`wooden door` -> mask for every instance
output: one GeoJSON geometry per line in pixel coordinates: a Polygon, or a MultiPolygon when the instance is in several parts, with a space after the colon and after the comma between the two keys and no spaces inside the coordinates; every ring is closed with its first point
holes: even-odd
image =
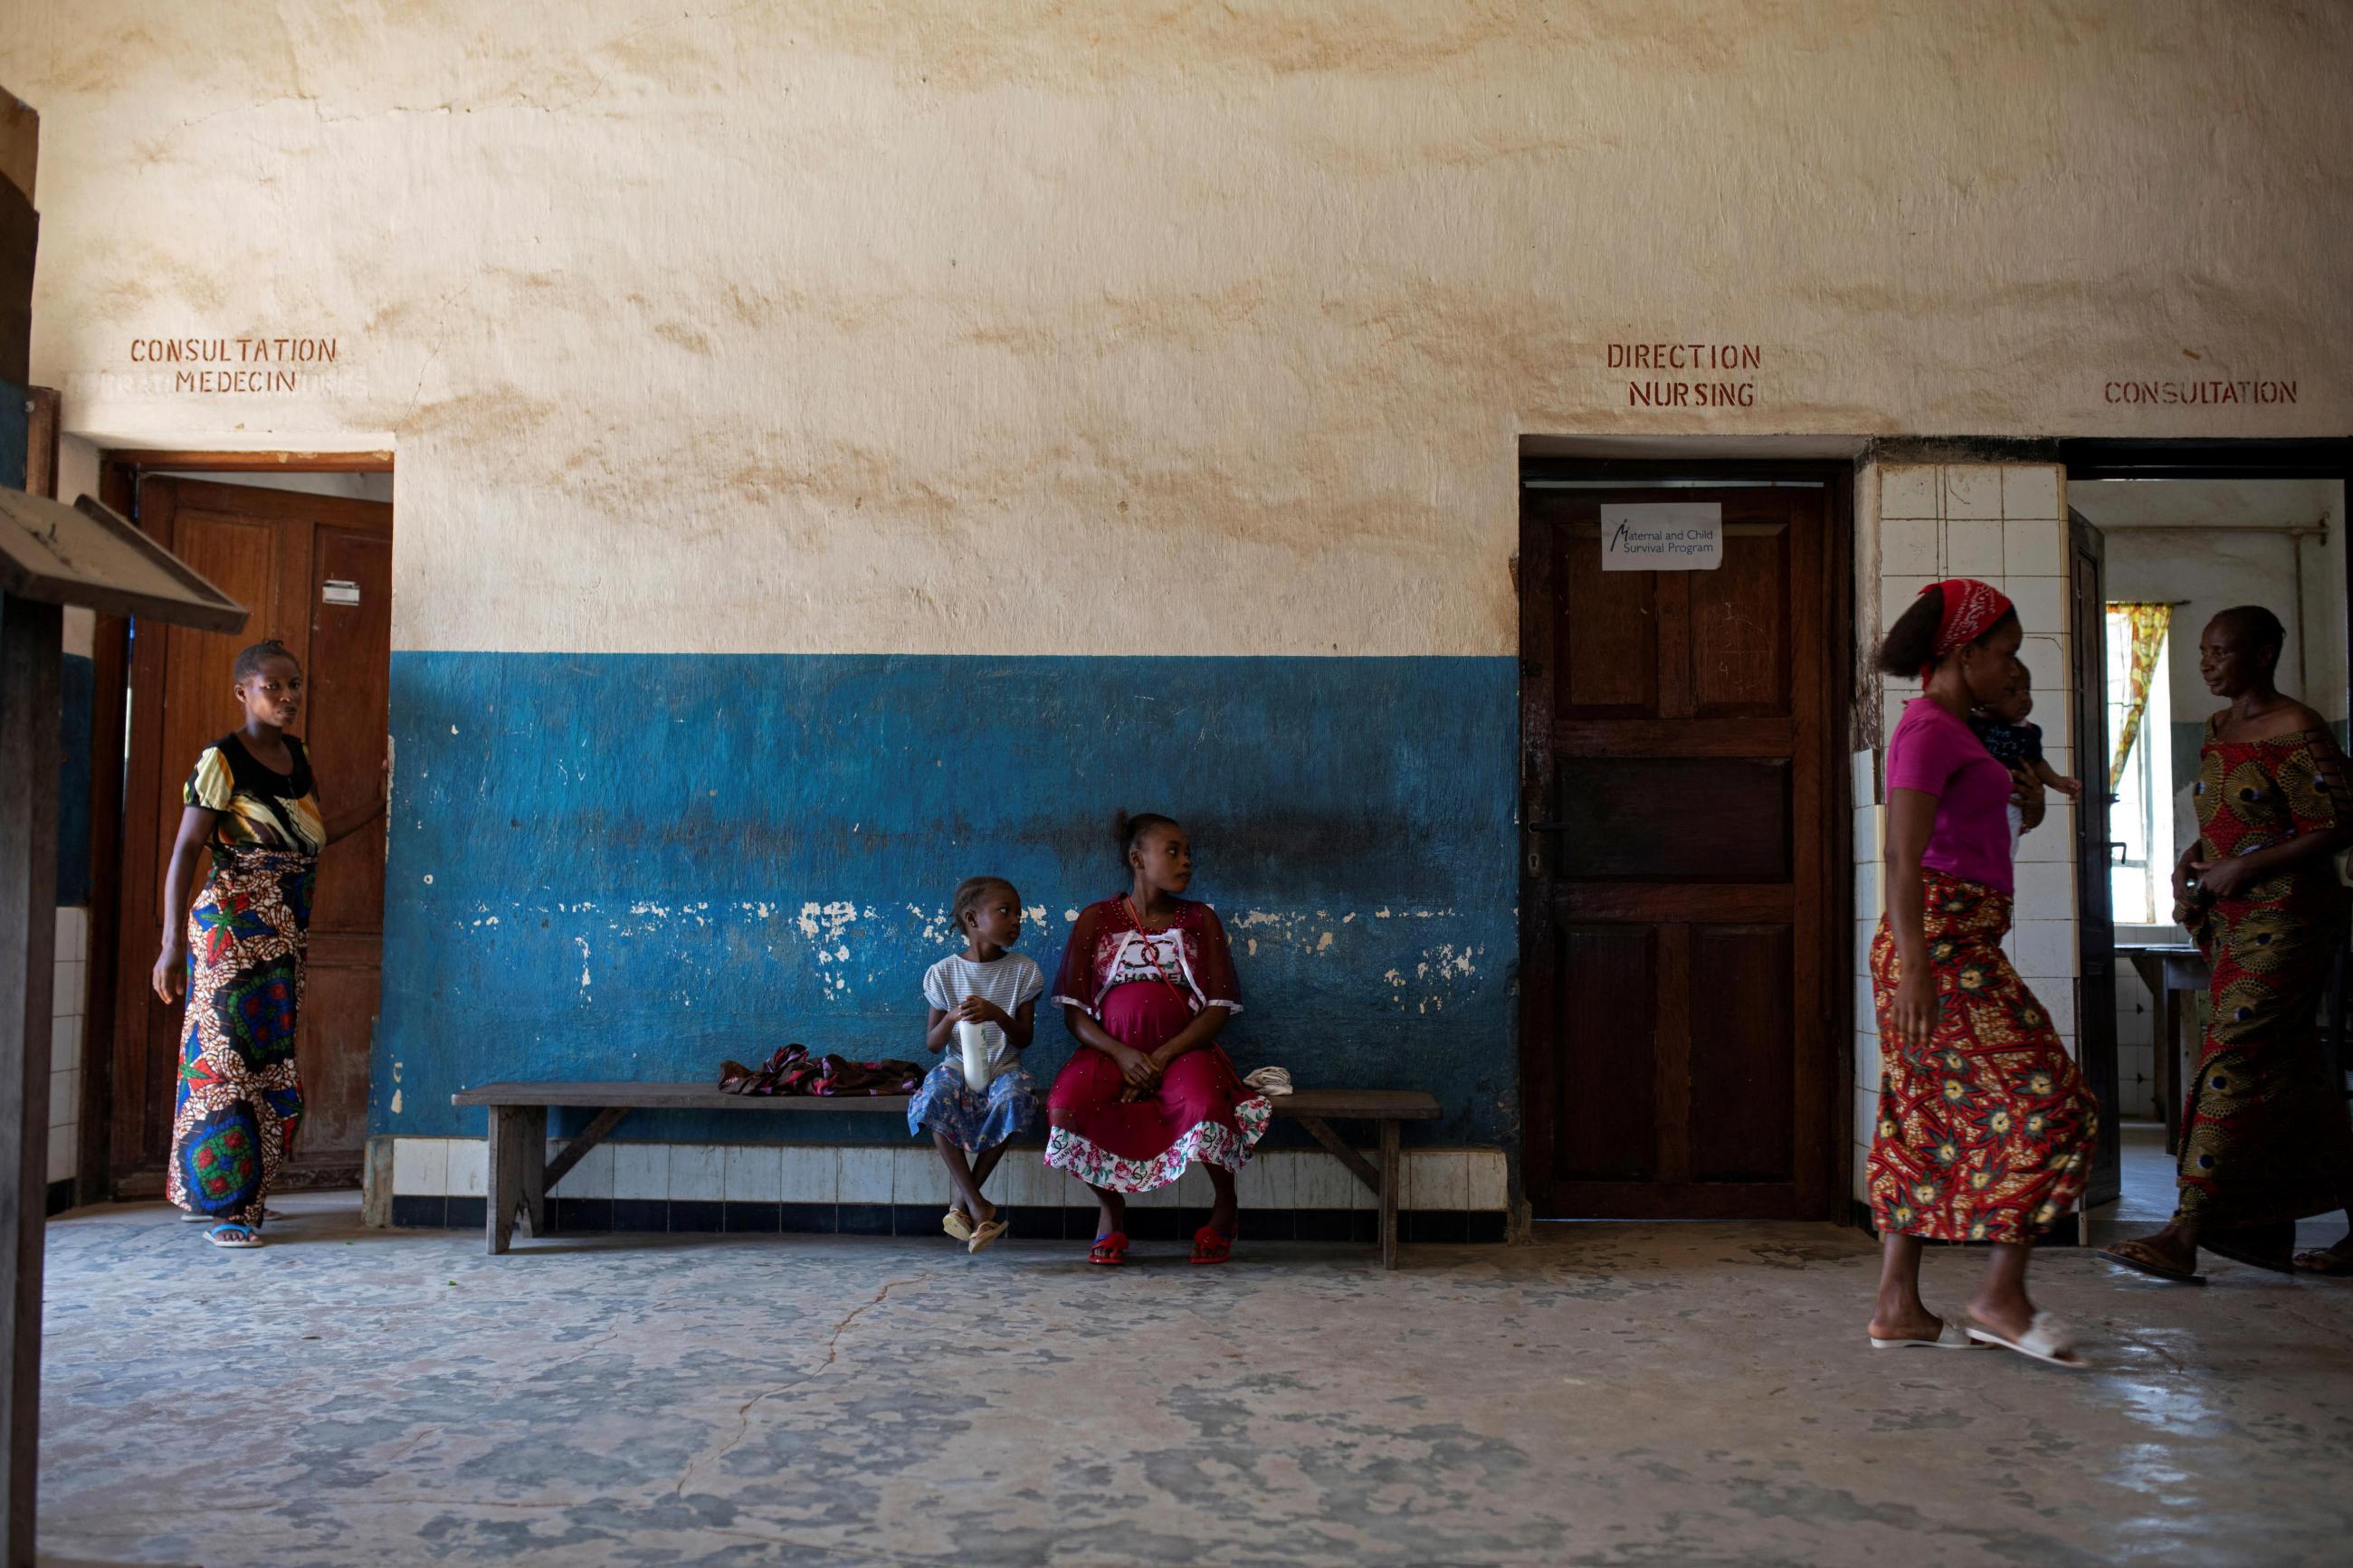
{"type": "Polygon", "coordinates": [[[1852,964],[1842,897],[1844,733],[1835,721],[1847,650],[1837,503],[1825,487],[1525,491],[1522,550],[1524,1186],[1537,1217],[1827,1217],[1846,1094],[1839,1005],[1852,964]],[[1723,563],[1715,571],[1603,572],[1599,521],[1603,502],[1699,500],[1722,504],[1723,563]]]}
{"type": "MultiPolygon", "coordinates": [[[[2099,1103],[2101,1125],[2081,1206],[2083,1211],[2121,1197],[2121,1106],[2116,1019],[2116,935],[2113,916],[2111,807],[2108,775],[2111,743],[2106,724],[2106,668],[2104,535],[2071,508],[2071,680],[2076,709],[2073,731],[2074,773],[2086,784],[2078,808],[2076,868],[2080,977],[2076,988],[2077,1058],[2099,1103]]],[[[2150,735],[2150,742],[2163,747],[2169,738],[2150,735]]]]}
{"type": "MultiPolygon", "coordinates": [[[[133,626],[132,642],[114,1073],[113,1161],[117,1190],[133,1195],[158,1189],[168,1154],[183,1009],[155,1002],[148,984],[161,928],[162,873],[181,816],[181,787],[198,753],[242,721],[233,696],[233,658],[245,644],[275,637],[301,660],[308,681],[302,724],[324,812],[332,817],[380,791],[386,731],[392,508],[382,503],[151,476],[140,484],[137,519],[144,530],[254,612],[247,631],[233,637],[133,626]]],[[[281,1180],[291,1185],[356,1184],[364,1145],[370,1047],[379,993],[385,838],[381,819],[331,847],[322,857],[297,1055],[307,1104],[294,1158],[281,1180]]]]}

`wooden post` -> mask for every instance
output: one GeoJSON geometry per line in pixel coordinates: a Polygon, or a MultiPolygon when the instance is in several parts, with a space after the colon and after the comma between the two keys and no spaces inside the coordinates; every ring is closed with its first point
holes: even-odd
{"type": "Polygon", "coordinates": [[[1379,1201],[1379,1239],[1383,1268],[1394,1269],[1397,1262],[1400,1166],[1400,1122],[1394,1119],[1383,1119],[1378,1122],[1380,1171],[1379,1201]]]}
{"type": "Polygon", "coordinates": [[[41,1336],[54,965],[61,616],[58,606],[10,595],[0,597],[0,799],[10,803],[0,814],[0,1235],[6,1237],[6,1276],[0,1285],[0,1342],[7,1346],[7,1373],[0,1390],[0,1464],[6,1484],[5,1563],[7,1568],[31,1568],[35,1561],[41,1336]]]}
{"type": "Polygon", "coordinates": [[[487,1110],[486,1247],[492,1257],[508,1252],[517,1208],[522,1201],[520,1132],[521,1108],[495,1105],[487,1110]]]}
{"type": "Polygon", "coordinates": [[[515,1114],[518,1171],[522,1202],[533,1240],[543,1238],[550,1233],[544,1206],[547,1180],[546,1150],[547,1108],[542,1105],[520,1108],[515,1114]]]}

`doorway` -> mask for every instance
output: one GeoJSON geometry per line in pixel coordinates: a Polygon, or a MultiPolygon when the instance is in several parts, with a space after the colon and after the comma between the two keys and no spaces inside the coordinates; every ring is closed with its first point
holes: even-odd
{"type": "MultiPolygon", "coordinates": [[[[317,471],[289,475],[284,458],[115,453],[101,462],[101,497],[253,613],[245,632],[225,637],[102,620],[98,628],[97,772],[121,781],[112,811],[94,814],[95,874],[111,895],[109,910],[92,910],[92,963],[107,965],[106,1019],[92,1018],[92,1039],[111,1039],[104,1079],[86,1086],[85,1119],[103,1130],[103,1158],[83,1169],[104,1172],[105,1195],[132,1198],[159,1195],[168,1158],[184,1009],[157,1002],[149,987],[161,912],[162,874],[180,819],[179,785],[196,755],[238,723],[230,667],[240,647],[270,637],[286,644],[309,678],[302,733],[328,812],[380,790],[386,747],[393,519],[388,458],[292,459],[317,471]]],[[[279,1180],[287,1187],[357,1186],[364,1165],[370,1056],[380,985],[385,824],[380,818],[322,854],[296,1057],[307,1101],[301,1139],[279,1180]]]]}
{"type": "MultiPolygon", "coordinates": [[[[2088,801],[2097,795],[2110,815],[2098,876],[2113,912],[2111,1089],[2104,1092],[2103,1116],[2120,1130],[2114,1202],[2087,1212],[2087,1234],[2097,1243],[2157,1228],[2173,1212],[2179,1115],[2202,1027],[2205,963],[2170,914],[2173,858],[2199,834],[2192,795],[2205,718],[2221,705],[2199,678],[2197,646],[2205,623],[2224,607],[2256,603],[2278,615],[2288,635],[2277,674],[2281,689],[2316,709],[2343,742],[2353,668],[2348,637],[2348,563],[2344,531],[2349,447],[2342,442],[2137,444],[2068,442],[2070,506],[2102,535],[2105,568],[2102,600],[2077,622],[2102,628],[2105,667],[2097,679],[2109,742],[2105,756],[2079,758],[2088,801]]],[[[2301,1245],[2324,1247],[2344,1233],[2342,1216],[2324,1216],[2300,1227],[2301,1245]]],[[[2080,1021],[2087,1054],[2096,1044],[2089,1016],[2080,1021]]],[[[2087,1012],[2102,1004],[2087,992],[2081,1004],[2087,1012]]]]}
{"type": "Polygon", "coordinates": [[[1523,476],[1521,535],[1523,1184],[1535,1218],[1833,1218],[1841,1184],[1848,1070],[1846,726],[1850,674],[1852,468],[1842,464],[1639,470],[1620,463],[1533,468],[1523,476]],[[1630,508],[1696,507],[1717,531],[1698,569],[1628,569],[1624,557],[1605,563],[1610,537],[1630,508]]]}

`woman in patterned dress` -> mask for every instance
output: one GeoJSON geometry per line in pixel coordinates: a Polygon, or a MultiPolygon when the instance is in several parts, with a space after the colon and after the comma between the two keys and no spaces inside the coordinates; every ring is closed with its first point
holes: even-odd
{"type": "Polygon", "coordinates": [[[2175,868],[2176,914],[2209,959],[2211,1017],[2186,1094],[2175,1215],[2163,1231],[2110,1246],[2102,1256],[2161,1279],[2195,1281],[2199,1248],[2274,1271],[2353,1272],[2353,1237],[2327,1249],[2292,1257],[2295,1220],[2338,1208],[2353,1192],[2353,1129],[2341,1084],[2333,1083],[2316,1019],[2335,957],[2345,943],[2348,900],[2334,858],[2353,841],[2345,760],[2320,714],[2278,692],[2274,678],[2285,635],[2269,610],[2245,605],[2222,612],[2206,627],[2200,643],[2200,674],[2230,706],[2209,719],[2195,798],[2201,834],[2175,868]]]}
{"type": "Polygon", "coordinates": [[[185,982],[188,996],[166,1195],[192,1219],[207,1220],[206,1239],[224,1248],[259,1247],[269,1187],[293,1144],[302,1106],[295,1054],[315,864],[319,851],[381,815],[383,800],[330,826],[323,823],[306,749],[285,731],[301,716],[303,683],[299,663],[274,639],[242,649],[234,664],[235,692],[246,722],[201,754],[184,789],[184,815],[165,875],[164,936],[151,981],[156,994],[169,1005],[185,982]],[[184,931],[180,921],[199,853],[209,852],[209,870],[184,931]]]}
{"type": "Polygon", "coordinates": [[[2013,680],[2022,628],[2009,599],[1984,583],[1959,578],[1929,586],[1887,635],[1880,658],[1888,673],[1924,678],[1925,696],[1911,702],[1887,748],[1886,909],[1871,954],[1883,1064],[1880,1114],[1867,1167],[1870,1199],[1883,1240],[1883,1272],[1868,1337],[1875,1349],[1999,1343],[2058,1365],[2081,1367],[2067,1331],[2029,1300],[2024,1282],[2034,1238],[2073,1207],[2085,1183],[2096,1105],[2039,1003],[2014,973],[2000,944],[2010,923],[2012,877],[2008,805],[2024,788],[2029,827],[2040,817],[2040,790],[2021,783],[1988,752],[1967,721],[1971,710],[2000,700],[2013,680]],[[1965,1324],[1946,1321],[1923,1304],[1918,1279],[1924,1240],[1991,1243],[1991,1256],[1965,1324]]]}
{"type": "Polygon", "coordinates": [[[1241,1005],[1225,932],[1210,907],[1181,898],[1193,876],[1189,843],[1181,826],[1166,816],[1122,815],[1114,828],[1132,882],[1128,893],[1088,906],[1073,927],[1051,1000],[1062,1006],[1067,1026],[1079,1046],[1049,1092],[1046,1163],[1080,1176],[1098,1196],[1101,1223],[1088,1261],[1110,1267],[1124,1263],[1129,1242],[1124,1229],[1125,1196],[1169,1185],[1196,1159],[1203,1164],[1215,1194],[1210,1215],[1193,1238],[1192,1262],[1217,1265],[1229,1259],[1237,1223],[1236,1175],[1271,1121],[1271,1104],[1244,1087],[1215,1037],[1241,1005]]]}

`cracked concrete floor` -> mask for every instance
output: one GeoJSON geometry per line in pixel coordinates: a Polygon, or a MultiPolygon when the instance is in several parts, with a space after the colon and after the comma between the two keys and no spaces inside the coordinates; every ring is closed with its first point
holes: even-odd
{"type": "MultiPolygon", "coordinates": [[[[44,1550],[65,1556],[207,1564],[968,1563],[2010,1563],[2342,1562],[2353,1521],[2353,1289],[2215,1265],[2204,1289],[2122,1277],[2079,1249],[2047,1251],[2037,1264],[2044,1303],[2096,1334],[2098,1371],[2068,1375],[2000,1351],[1868,1352],[1861,1336],[1873,1255],[1866,1237],[1823,1226],[1579,1226],[1534,1247],[1410,1248],[1394,1275],[1353,1247],[1247,1246],[1226,1269],[1188,1268],[1172,1244],[1123,1271],[1086,1268],[1065,1243],[1008,1244],[972,1259],[947,1243],[722,1236],[542,1241],[491,1259],[477,1235],[364,1231],[349,1196],[293,1194],[266,1251],[220,1254],[159,1206],[84,1210],[50,1226],[42,1491],[44,1550]]],[[[1958,1307],[1974,1260],[1951,1251],[1931,1256],[1932,1303],[1958,1307]]]]}

